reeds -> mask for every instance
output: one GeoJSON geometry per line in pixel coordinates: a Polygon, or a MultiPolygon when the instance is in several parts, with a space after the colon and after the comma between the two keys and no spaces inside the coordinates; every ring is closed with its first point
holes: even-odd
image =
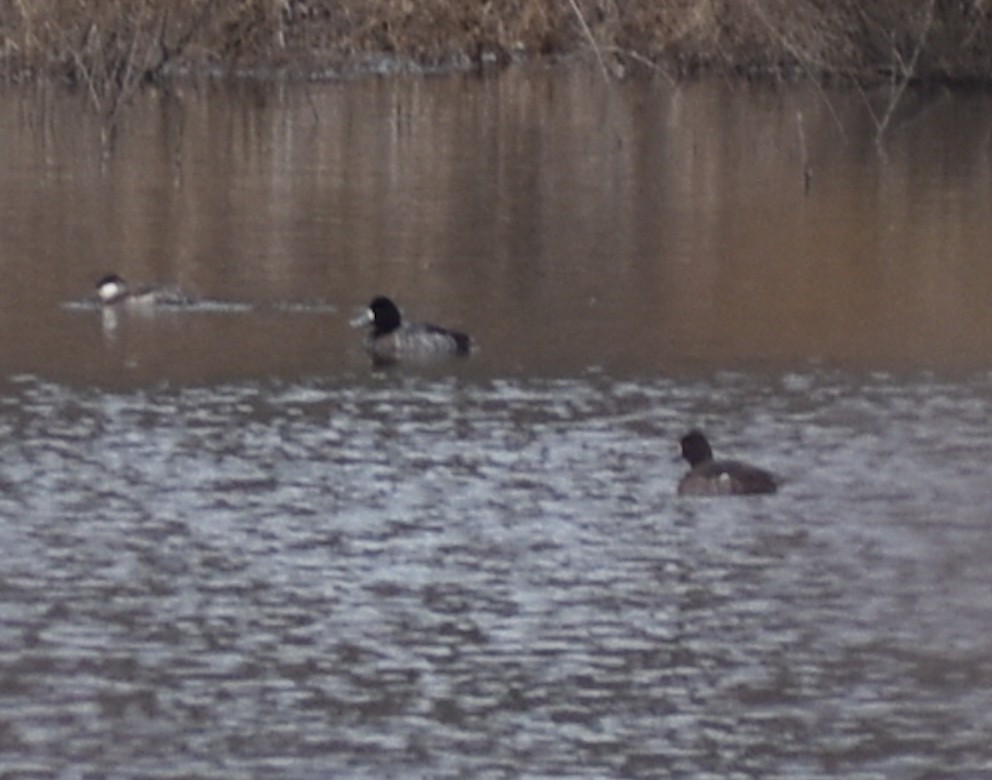
{"type": "Polygon", "coordinates": [[[504,63],[513,59],[582,53],[595,55],[610,74],[648,65],[676,77],[704,70],[732,71],[750,77],[790,77],[837,78],[903,84],[919,79],[988,80],[992,75],[992,4],[986,0],[603,0],[0,0],[0,70],[7,78],[56,77],[85,88],[97,110],[110,115],[139,84],[174,73],[250,71],[257,74],[287,72],[310,75],[366,67],[372,60],[400,66],[465,67],[504,63]]]}
{"type": "Polygon", "coordinates": [[[112,119],[131,92],[141,84],[161,78],[170,70],[237,63],[242,56],[270,58],[282,32],[283,0],[0,0],[0,63],[8,80],[45,76],[84,88],[95,110],[112,119]]]}

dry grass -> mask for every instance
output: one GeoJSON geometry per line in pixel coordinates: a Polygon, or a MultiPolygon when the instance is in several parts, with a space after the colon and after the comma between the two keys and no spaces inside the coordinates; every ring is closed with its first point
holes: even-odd
{"type": "Polygon", "coordinates": [[[171,73],[209,70],[309,74],[365,67],[373,61],[416,66],[463,67],[504,63],[517,58],[594,52],[615,73],[647,65],[677,76],[703,70],[728,70],[746,75],[891,80],[902,84],[915,79],[988,80],[992,74],[992,10],[987,0],[627,0],[0,0],[0,71],[10,79],[50,76],[84,87],[98,110],[112,116],[130,92],[142,83],[171,73]]]}

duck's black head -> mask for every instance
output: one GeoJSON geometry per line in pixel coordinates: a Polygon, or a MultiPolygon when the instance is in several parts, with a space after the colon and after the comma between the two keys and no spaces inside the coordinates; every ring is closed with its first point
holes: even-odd
{"type": "Polygon", "coordinates": [[[681,440],[681,450],[683,458],[693,467],[713,459],[713,454],[710,446],[704,434],[696,428],[687,433],[681,440]]]}
{"type": "Polygon", "coordinates": [[[402,316],[396,304],[386,296],[378,296],[372,300],[369,306],[371,316],[373,335],[378,336],[389,334],[400,328],[402,324],[402,316]]]}

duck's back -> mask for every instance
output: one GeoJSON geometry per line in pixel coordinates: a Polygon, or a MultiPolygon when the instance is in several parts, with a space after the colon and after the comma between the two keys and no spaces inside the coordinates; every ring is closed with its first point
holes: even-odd
{"type": "Polygon", "coordinates": [[[369,347],[376,358],[384,361],[417,360],[424,360],[447,355],[468,355],[472,346],[470,337],[463,333],[446,329],[427,323],[406,323],[391,332],[374,337],[369,347]]]}

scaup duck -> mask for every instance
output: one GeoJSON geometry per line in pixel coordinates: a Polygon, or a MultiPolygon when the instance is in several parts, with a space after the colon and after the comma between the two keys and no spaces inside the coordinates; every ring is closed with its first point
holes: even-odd
{"type": "Polygon", "coordinates": [[[368,350],[375,360],[383,362],[398,362],[406,359],[421,360],[450,355],[468,355],[474,346],[469,336],[464,333],[447,329],[428,323],[405,322],[397,305],[389,297],[377,296],[371,302],[365,312],[352,322],[355,327],[366,326],[370,328],[367,340],[368,350]]]}

